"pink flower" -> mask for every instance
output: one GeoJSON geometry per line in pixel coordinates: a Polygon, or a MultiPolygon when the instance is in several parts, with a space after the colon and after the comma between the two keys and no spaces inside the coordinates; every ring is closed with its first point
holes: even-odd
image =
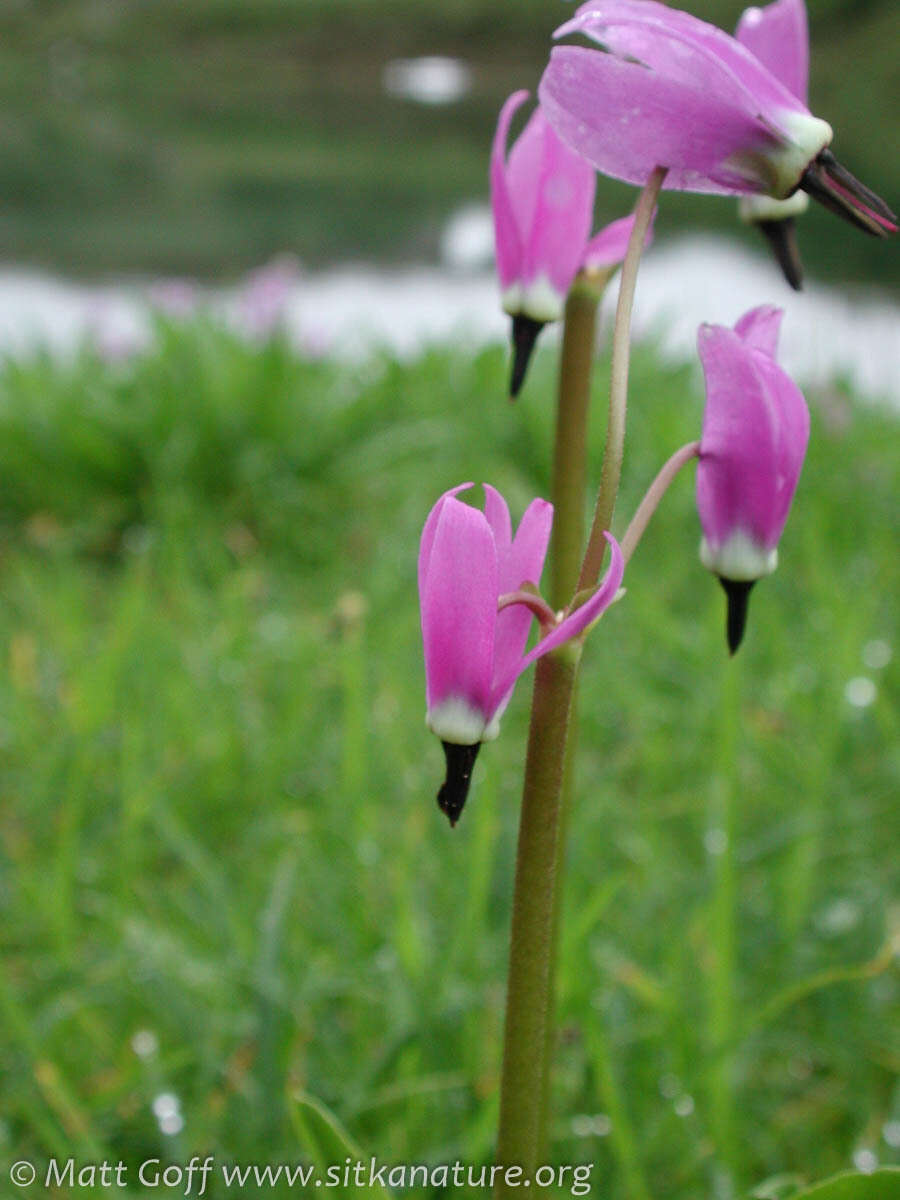
{"type": "Polygon", "coordinates": [[[733,654],[742,640],[750,588],[757,579],[772,572],[777,564],[777,545],[785,524],[806,451],[810,417],[801,391],[775,360],[782,310],[764,305],[745,314],[732,330],[719,325],[701,325],[698,335],[698,348],[706,383],[706,403],[697,472],[696,495],[703,535],[700,550],[701,562],[720,578],[728,599],[728,644],[733,654]]]}
{"type": "Polygon", "coordinates": [[[510,96],[501,109],[491,154],[490,173],[497,265],[503,309],[513,317],[514,361],[510,394],[517,395],[538,334],[545,324],[562,317],[566,296],[579,269],[589,264],[595,271],[611,271],[624,257],[634,218],[630,216],[614,223],[590,241],[595,188],[595,170],[578,154],[560,141],[538,107],[506,157],[506,146],[512,118],[528,97],[528,91],[519,91],[510,96]]]}
{"type": "MultiPolygon", "coordinates": [[[[741,15],[735,34],[736,40],[744,46],[798,99],[807,105],[809,64],[809,38],[805,0],[775,0],[764,8],[750,7],[741,15]]],[[[796,242],[794,218],[808,209],[809,198],[805,191],[798,189],[791,197],[780,200],[761,195],[742,196],[739,203],[741,219],[757,226],[768,240],[789,284],[797,291],[802,288],[802,266],[796,242]]]]}
{"type": "Polygon", "coordinates": [[[280,255],[248,275],[240,293],[238,318],[241,329],[252,339],[264,341],[283,330],[291,296],[300,278],[300,269],[295,259],[289,255],[280,255]]]}
{"type": "Polygon", "coordinates": [[[601,586],[588,601],[557,623],[525,654],[534,608],[543,604],[536,595],[520,589],[539,582],[549,542],[553,512],[551,504],[538,498],[529,505],[513,538],[509,512],[504,498],[492,487],[486,484],[484,513],[455,498],[472,484],[465,483],[445,493],[434,506],[425,523],[420,545],[418,575],[426,680],[427,725],[443,742],[447,765],[446,779],[437,801],[452,823],[458,819],[466,799],[472,770],[481,742],[497,738],[500,720],[520,675],[538,658],[580,634],[613,602],[625,569],[619,547],[608,534],[612,552],[611,566],[601,586]]]}
{"type": "Polygon", "coordinates": [[[758,194],[784,200],[800,188],[870,233],[881,236],[897,231],[896,219],[884,203],[838,165],[830,151],[832,127],[810,113],[803,100],[793,91],[801,72],[796,46],[778,67],[791,70],[791,84],[783,82],[741,42],[697,18],[651,0],[588,0],[555,35],[580,34],[599,44],[602,49],[571,45],[554,48],[538,92],[545,117],[565,143],[585,156],[600,172],[642,186],[657,165],[667,167],[666,189],[737,195],[758,194]]]}

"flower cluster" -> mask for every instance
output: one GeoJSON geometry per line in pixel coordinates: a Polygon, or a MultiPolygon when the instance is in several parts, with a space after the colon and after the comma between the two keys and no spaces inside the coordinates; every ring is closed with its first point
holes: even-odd
{"type": "MultiPolygon", "coordinates": [[[[807,108],[809,55],[805,0],[781,0],[744,12],[734,36],[654,0],[586,0],[555,36],[585,38],[588,45],[566,44],[554,48],[539,87],[539,103],[507,156],[510,125],[529,94],[516,91],[502,107],[491,152],[490,177],[501,304],[513,320],[512,396],[518,392],[537,336],[546,323],[561,318],[572,285],[602,287],[626,255],[636,218],[624,217],[591,238],[596,170],[635,185],[664,177],[665,188],[739,197],[741,215],[764,232],[789,283],[798,290],[803,276],[792,223],[813,198],[875,237],[897,232],[897,220],[886,204],[835,161],[831,127],[807,108]]],[[[608,532],[612,563],[601,585],[557,616],[537,592],[550,537],[554,510],[545,500],[533,500],[513,537],[508,506],[497,491],[486,484],[483,513],[457,498],[470,483],[446,491],[430,512],[420,541],[419,574],[428,727],[443,741],[447,774],[437,800],[453,825],[463,809],[480,743],[495,738],[518,676],[536,659],[583,635],[618,595],[625,562],[671,475],[692,456],[697,456],[696,497],[701,528],[700,561],[719,578],[727,597],[727,643],[733,654],[743,639],[750,589],[776,567],[777,551],[807,449],[810,418],[802,392],[775,359],[783,311],[764,305],[747,312],[733,328],[705,323],[698,332],[698,350],[707,388],[701,440],[682,448],[660,474],[624,539],[626,555],[608,532]],[[533,618],[538,617],[541,635],[529,653],[526,649],[533,618]]]]}

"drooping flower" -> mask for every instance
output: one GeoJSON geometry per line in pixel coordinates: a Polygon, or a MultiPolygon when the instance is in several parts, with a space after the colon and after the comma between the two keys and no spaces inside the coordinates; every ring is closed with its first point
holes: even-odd
{"type": "Polygon", "coordinates": [[[810,113],[805,103],[743,44],[722,31],[690,15],[651,0],[588,0],[555,35],[582,34],[602,48],[567,45],[554,48],[538,92],[545,117],[562,139],[603,173],[643,186],[656,166],[667,167],[665,188],[714,194],[763,195],[784,201],[800,189],[871,234],[883,236],[897,231],[897,220],[885,203],[838,164],[830,150],[832,127],[810,113]]]}
{"type": "Polygon", "coordinates": [[[490,176],[497,265],[503,309],[512,316],[514,357],[510,395],[518,395],[536,339],[545,324],[562,317],[566,296],[579,269],[590,259],[597,270],[610,271],[623,259],[634,220],[631,216],[616,222],[590,240],[595,188],[595,170],[578,154],[562,143],[537,107],[506,158],[506,146],[512,119],[529,95],[524,89],[511,95],[501,109],[491,154],[490,176]]]}
{"type": "Polygon", "coordinates": [[[485,507],[483,512],[455,498],[472,484],[466,483],[443,494],[426,519],[420,545],[418,575],[426,680],[427,724],[443,743],[446,760],[446,779],[438,795],[438,804],[454,825],[462,810],[480,743],[497,738],[500,720],[519,676],[538,658],[582,633],[615,598],[624,568],[619,546],[609,537],[613,557],[607,575],[594,595],[558,623],[537,595],[522,585],[536,586],[540,578],[549,541],[553,512],[551,504],[538,498],[527,507],[514,538],[506,500],[492,487],[484,484],[485,507]],[[530,652],[524,653],[535,607],[546,609],[546,633],[530,652]]]}
{"type": "Polygon", "coordinates": [[[706,398],[696,483],[697,504],[703,533],[700,549],[701,562],[719,577],[728,600],[727,640],[733,654],[743,638],[749,593],[756,580],[772,572],[777,564],[777,545],[783,531],[807,447],[809,431],[809,413],[802,392],[774,359],[783,311],[772,306],[761,306],[745,314],[733,328],[704,324],[698,332],[698,348],[706,383],[706,398]]]}
{"type": "MultiPolygon", "coordinates": [[[[809,37],[805,0],[774,0],[763,8],[751,7],[743,12],[734,35],[796,98],[808,105],[809,37]]],[[[738,205],[742,220],[756,225],[767,239],[788,282],[796,291],[802,288],[802,266],[797,245],[794,218],[808,209],[809,196],[800,188],[791,197],[780,200],[761,195],[742,196],[738,205]]]]}

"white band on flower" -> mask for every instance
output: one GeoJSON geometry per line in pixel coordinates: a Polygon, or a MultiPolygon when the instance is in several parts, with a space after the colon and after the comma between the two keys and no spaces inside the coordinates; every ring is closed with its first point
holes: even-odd
{"type": "Polygon", "coordinates": [[[777,548],[767,549],[756,542],[742,530],[736,530],[719,546],[713,547],[704,536],[701,541],[700,556],[702,564],[712,572],[724,578],[737,581],[755,580],[770,574],[776,569],[778,558],[777,548]]]}

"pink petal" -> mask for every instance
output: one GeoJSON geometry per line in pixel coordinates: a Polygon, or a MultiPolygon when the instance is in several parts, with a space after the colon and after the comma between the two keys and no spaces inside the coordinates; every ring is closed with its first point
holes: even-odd
{"type": "Polygon", "coordinates": [[[461,700],[472,709],[490,716],[495,630],[497,611],[497,562],[493,535],[483,513],[451,497],[444,497],[434,529],[420,598],[426,677],[426,697],[428,709],[449,699],[461,700]]]}
{"type": "Polygon", "coordinates": [[[772,305],[762,305],[745,313],[735,325],[734,330],[746,345],[760,351],[772,359],[776,358],[779,334],[784,313],[782,309],[772,305]]]}
{"type": "MultiPolygon", "coordinates": [[[[522,518],[513,543],[499,559],[499,591],[501,595],[519,590],[523,583],[539,584],[549,543],[553,517],[553,506],[547,501],[536,499],[529,506],[522,518]]],[[[504,679],[511,674],[524,653],[533,617],[531,611],[523,605],[511,605],[498,613],[497,619],[494,664],[494,679],[504,679]]]]}
{"type": "Polygon", "coordinates": [[[731,158],[754,148],[762,153],[778,144],[776,136],[762,119],[747,112],[698,79],[694,86],[608,54],[582,47],[568,46],[554,48],[538,92],[545,115],[562,139],[583,153],[601,172],[634,184],[644,185],[656,165],[669,167],[664,186],[668,189],[727,194],[764,190],[765,182],[761,177],[751,177],[731,158]]]}
{"type": "Polygon", "coordinates": [[[562,142],[539,109],[534,114],[523,137],[514,149],[509,172],[509,185],[513,189],[513,159],[519,145],[531,130],[540,131],[541,157],[532,177],[537,185],[533,208],[528,219],[523,218],[521,226],[525,239],[522,281],[526,285],[545,274],[560,297],[565,296],[579,268],[592,221],[596,176],[592,166],[562,142]]]}
{"type": "Polygon", "coordinates": [[[528,91],[521,90],[510,96],[502,107],[493,142],[490,164],[490,182],[495,234],[496,261],[501,287],[504,291],[518,279],[522,261],[523,250],[521,237],[507,181],[507,168],[505,160],[505,151],[511,121],[515,113],[528,97],[528,91]]]}
{"type": "MultiPolygon", "coordinates": [[[[509,551],[512,541],[511,520],[508,507],[504,498],[492,485],[484,484],[485,500],[485,516],[492,531],[497,549],[498,563],[502,564],[509,551]]],[[[501,564],[500,571],[500,592],[514,589],[504,588],[501,564]]]]}
{"type": "Polygon", "coordinates": [[[792,380],[768,355],[747,345],[736,332],[723,327],[704,325],[698,333],[698,347],[706,381],[707,397],[697,475],[697,505],[706,539],[713,547],[722,545],[734,531],[741,530],[766,550],[774,547],[781,535],[802,465],[808,437],[808,414],[802,394],[792,380]]]}
{"type": "Polygon", "coordinates": [[[806,104],[808,91],[809,55],[809,40],[807,16],[804,0],[776,0],[763,8],[753,7],[746,10],[741,17],[734,37],[744,46],[794,95],[806,104]]]}
{"type": "Polygon", "coordinates": [[[787,519],[807,449],[810,426],[809,411],[801,390],[773,359],[755,355],[756,367],[778,409],[779,418],[775,449],[775,495],[773,503],[773,526],[780,537],[787,519]]]}
{"type": "Polygon", "coordinates": [[[525,511],[505,560],[501,559],[500,572],[500,592],[515,591],[524,583],[528,582],[538,586],[541,577],[549,543],[554,511],[551,503],[542,499],[535,499],[525,511]]]}
{"type": "MultiPolygon", "coordinates": [[[[632,214],[612,222],[594,236],[588,244],[582,264],[586,270],[598,271],[618,266],[624,259],[636,216],[632,214]]],[[[653,239],[653,228],[657,211],[655,209],[644,242],[644,248],[648,247],[653,239]]]]}
{"type": "Polygon", "coordinates": [[[611,559],[610,566],[598,590],[587,602],[566,618],[547,637],[543,639],[526,655],[495,685],[493,704],[498,708],[508,700],[517,679],[534,661],[583,632],[613,601],[621,583],[624,571],[624,560],[618,542],[607,532],[605,536],[611,547],[611,559]]]}
{"type": "Polygon", "coordinates": [[[540,109],[536,108],[510,150],[506,171],[506,182],[519,233],[524,239],[534,223],[541,177],[544,168],[546,123],[541,114],[540,109]]]}
{"type": "Polygon", "coordinates": [[[418,561],[418,589],[421,597],[423,592],[435,531],[442,507],[446,500],[473,486],[471,482],[467,482],[447,491],[441,496],[430,511],[425,523],[420,541],[420,547],[418,561]]]}
{"type": "Polygon", "coordinates": [[[635,58],[654,70],[692,86],[709,89],[724,100],[738,100],[740,93],[744,96],[743,106],[751,113],[761,105],[768,110],[806,111],[802,100],[768,70],[748,49],[722,30],[685,12],[651,0],[590,0],[577,10],[575,18],[555,32],[557,37],[581,23],[580,31],[600,42],[614,54],[635,58]]]}

